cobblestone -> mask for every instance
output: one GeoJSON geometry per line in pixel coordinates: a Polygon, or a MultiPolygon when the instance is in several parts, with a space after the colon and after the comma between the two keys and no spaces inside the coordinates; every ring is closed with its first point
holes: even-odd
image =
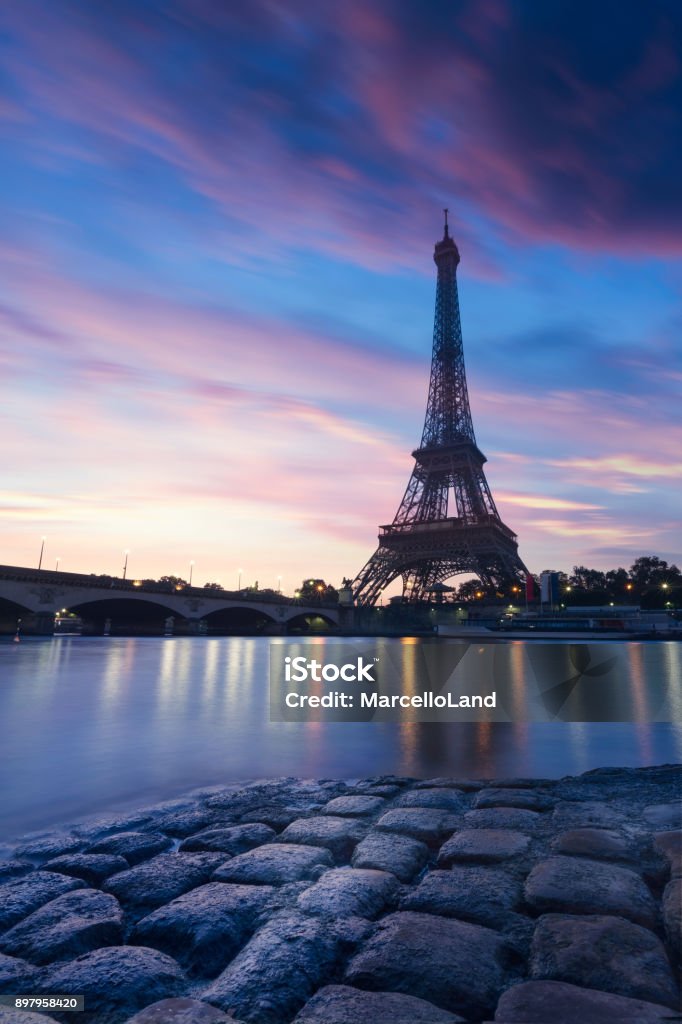
{"type": "MultiPolygon", "coordinates": [[[[279,779],[199,794],[94,823],[26,837],[0,866],[0,993],[80,992],[86,996],[86,1011],[71,1022],[62,1014],[58,1024],[415,1024],[575,1024],[654,1024],[679,1007],[678,971],[681,948],[682,850],[679,804],[682,768],[664,766],[642,769],[601,768],[576,778],[481,780],[446,778],[423,780],[382,776],[352,782],[279,779]]],[[[0,1007],[0,1024],[50,1024],[47,1015],[28,1015],[0,1007]]]]}

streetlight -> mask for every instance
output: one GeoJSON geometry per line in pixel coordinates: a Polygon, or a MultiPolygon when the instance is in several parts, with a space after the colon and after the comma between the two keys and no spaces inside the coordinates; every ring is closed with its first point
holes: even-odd
{"type": "Polygon", "coordinates": [[[128,559],[129,551],[127,548],[124,552],[125,559],[123,569],[123,580],[127,579],[126,578],[128,559]]]}
{"type": "Polygon", "coordinates": [[[60,557],[56,557],[55,571],[58,571],[59,567],[60,557]]]}
{"type": "Polygon", "coordinates": [[[45,536],[41,536],[41,544],[39,560],[38,566],[38,570],[40,570],[42,566],[42,562],[44,549],[46,538],[45,536]]]}
{"type": "Polygon", "coordinates": [[[243,569],[239,568],[241,569],[238,569],[238,591],[241,592],[241,583],[242,579],[243,569]]]}
{"type": "Polygon", "coordinates": [[[195,565],[195,563],[193,559],[190,563],[189,584],[190,588],[192,586],[192,582],[194,563],[195,565]]]}
{"type": "Polygon", "coordinates": [[[281,590],[282,576],[278,574],[277,580],[277,584],[278,584],[277,588],[277,592],[281,594],[281,590]]]}

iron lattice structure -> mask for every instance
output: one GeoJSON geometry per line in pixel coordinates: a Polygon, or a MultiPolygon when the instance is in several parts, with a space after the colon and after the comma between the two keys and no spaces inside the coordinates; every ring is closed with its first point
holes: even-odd
{"type": "Polygon", "coordinates": [[[435,245],[434,260],[438,270],[432,358],[428,401],[420,447],[412,453],[416,462],[408,485],[392,524],[380,527],[379,546],[351,585],[358,605],[374,605],[385,588],[398,577],[402,577],[404,600],[425,601],[443,581],[457,574],[475,573],[483,584],[497,589],[523,582],[528,572],[517,552],[517,536],[501,521],[483,470],[486,459],[476,444],[466,381],[456,273],[460,258],[457,246],[449,234],[446,209],[444,238],[435,245]]]}

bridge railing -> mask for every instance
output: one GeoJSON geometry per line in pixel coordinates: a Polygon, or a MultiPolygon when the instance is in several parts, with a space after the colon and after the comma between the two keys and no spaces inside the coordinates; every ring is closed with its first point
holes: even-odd
{"type": "Polygon", "coordinates": [[[85,588],[110,589],[120,591],[153,593],[166,595],[171,594],[220,600],[231,600],[249,603],[314,606],[336,607],[337,601],[322,598],[309,601],[266,591],[242,590],[233,591],[215,588],[207,588],[149,580],[124,579],[109,575],[83,574],[16,566],[0,565],[0,580],[47,585],[67,585],[85,588]]]}

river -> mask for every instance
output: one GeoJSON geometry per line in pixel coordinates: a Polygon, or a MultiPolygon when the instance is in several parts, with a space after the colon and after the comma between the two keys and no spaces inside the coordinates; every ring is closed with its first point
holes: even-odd
{"type": "MultiPolygon", "coordinates": [[[[89,638],[65,636],[0,644],[0,778],[1,782],[0,839],[174,797],[194,788],[283,775],[350,779],[388,773],[419,777],[446,776],[476,777],[532,776],[559,777],[606,765],[639,766],[682,761],[682,724],[678,722],[484,723],[270,722],[268,700],[268,638],[89,638]]],[[[654,672],[679,691],[682,674],[682,643],[623,644],[631,671],[625,686],[644,685],[654,672]]],[[[398,644],[400,640],[381,640],[379,644],[398,644]]],[[[505,645],[511,659],[515,643],[505,645]]]]}

